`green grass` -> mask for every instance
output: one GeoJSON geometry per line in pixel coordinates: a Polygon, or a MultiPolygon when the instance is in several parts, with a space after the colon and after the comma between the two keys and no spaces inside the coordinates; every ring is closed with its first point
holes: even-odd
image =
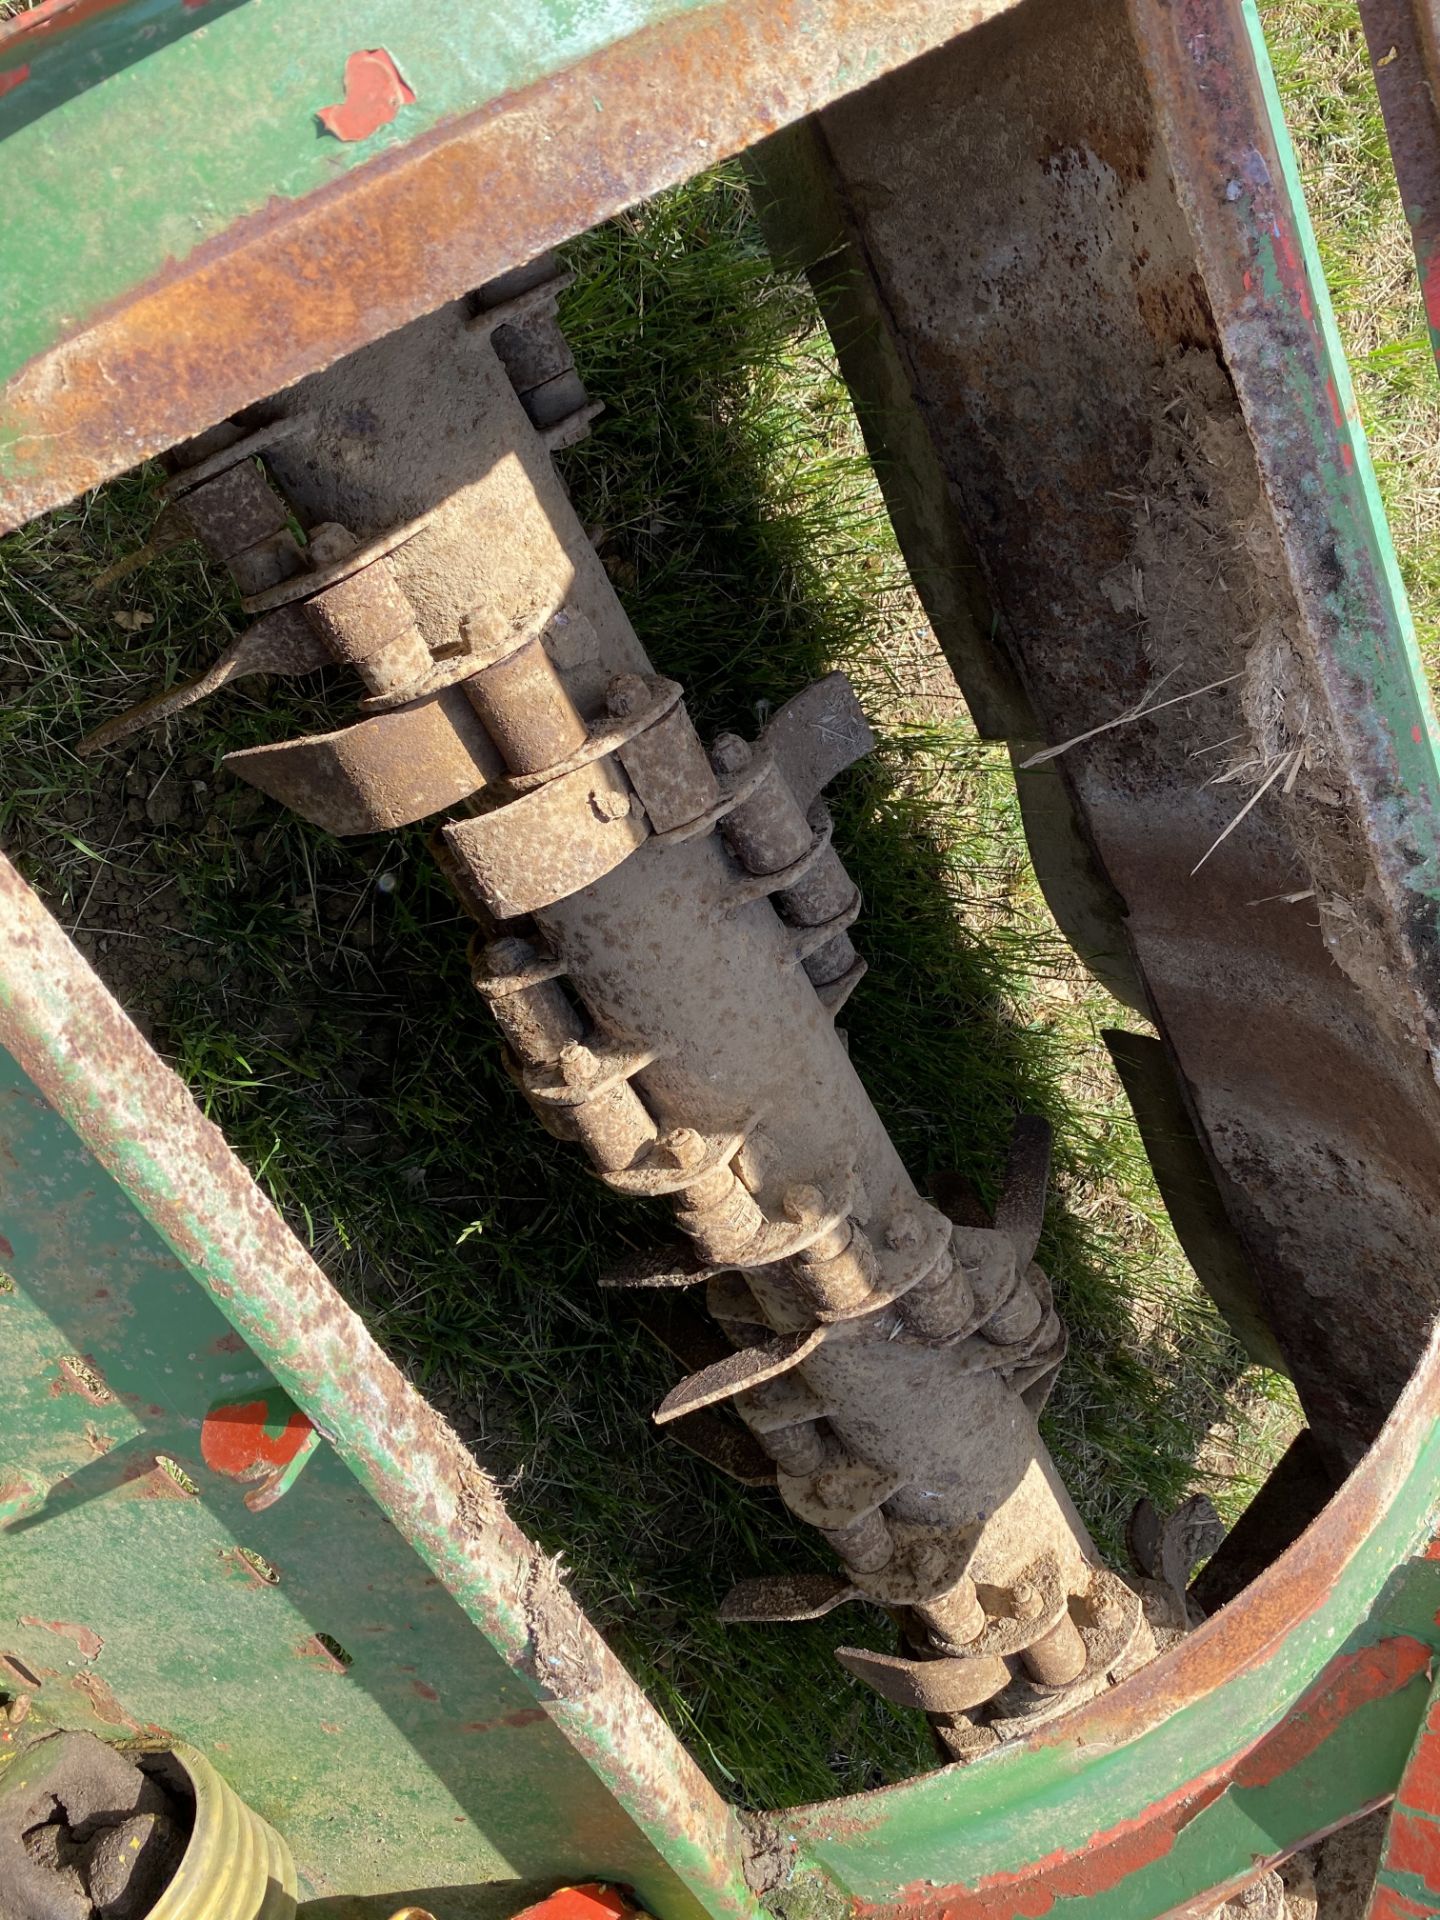
{"type": "MultiPolygon", "coordinates": [[[[159,682],[194,671],[237,625],[235,603],[186,550],[164,556],[98,598],[95,574],[146,534],[157,506],[152,475],[130,476],[11,538],[0,564],[0,836],[382,1339],[505,1481],[516,1517],[550,1549],[564,1549],[577,1593],[713,1776],[744,1802],[772,1804],[860,1788],[931,1763],[926,1729],[843,1679],[830,1654],[839,1639],[889,1639],[885,1620],[845,1612],[809,1628],[720,1630],[712,1609],[737,1574],[829,1564],[825,1549],[771,1499],[732,1487],[656,1435],[647,1416],[676,1373],[593,1282],[621,1245],[650,1245],[664,1223],[608,1194],[530,1120],[499,1069],[494,1032],[465,975],[465,929],[414,834],[357,843],[329,842],[216,771],[224,751],[325,723],[334,707],[280,685],[232,692],[129,755],[81,763],[72,747],[84,729],[159,682]]],[[[769,269],[736,174],[723,170],[599,231],[569,250],[578,280],[563,317],[591,389],[609,408],[592,439],[565,462],[577,505],[656,664],[683,680],[700,730],[745,729],[818,672],[840,665],[854,676],[883,741],[837,795],[837,840],[867,899],[857,936],[872,966],[845,1016],[855,1060],[917,1176],[956,1167],[992,1196],[1013,1114],[1041,1110],[1057,1125],[1056,1195],[1042,1251],[1072,1331],[1072,1352],[1046,1421],[1047,1438],[1099,1541],[1117,1556],[1124,1515],[1142,1492],[1164,1507],[1201,1485],[1233,1512],[1294,1422],[1288,1387],[1245,1363],[1177,1252],[1097,1032],[1117,1011],[1076,967],[1038,900],[1004,758],[977,740],[910,593],[808,292],[769,269]]]]}

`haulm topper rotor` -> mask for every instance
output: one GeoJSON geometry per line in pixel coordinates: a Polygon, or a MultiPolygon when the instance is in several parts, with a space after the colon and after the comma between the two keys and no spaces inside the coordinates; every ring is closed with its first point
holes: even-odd
{"type": "MultiPolygon", "coordinates": [[[[247,676],[327,676],[331,727],[230,753],[227,771],[328,835],[376,835],[417,823],[470,921],[472,982],[495,1018],[516,1096],[614,1192],[648,1203],[654,1246],[603,1271],[684,1366],[654,1419],[824,1537],[834,1570],[740,1579],[719,1607],[731,1621],[783,1625],[862,1606],[890,1617],[893,1650],[838,1649],[854,1681],[930,1721],[936,1771],[849,1801],[741,1816],[718,1795],[611,1653],[453,1431],[385,1356],[11,864],[0,859],[0,1313],[11,1393],[0,1427],[0,1913],[192,1916],[514,1915],[539,1895],[549,1920],[787,1913],[1146,1916],[1281,1902],[1280,1862],[1392,1801],[1371,1912],[1399,1918],[1440,1906],[1430,1689],[1440,1610],[1435,1534],[1440,842],[1435,724],[1256,22],[1230,0],[755,8],[750,1],[513,13],[365,0],[50,0],[0,25],[0,169],[11,185],[0,313],[0,496],[9,528],[154,455],[167,475],[150,547],[193,541],[230,576],[248,624],[195,681],[145,694],[75,746],[121,756],[247,676]],[[843,674],[800,687],[749,737],[700,737],[681,686],[642,646],[552,463],[597,417],[557,318],[563,241],[715,158],[744,151],[775,257],[810,274],[924,606],[983,736],[1009,743],[1037,875],[1071,945],[1154,1030],[1110,1042],[1176,1228],[1199,1277],[1252,1355],[1294,1378],[1308,1426],[1228,1540],[1158,1521],[1128,1574],[1098,1555],[1037,1429],[1067,1343],[1038,1251],[1051,1150],[1045,1122],[1021,1115],[993,1215],[922,1194],[849,1059],[842,1016],[865,972],[863,904],[823,795],[875,740],[843,674]],[[1246,803],[1186,770],[1219,721],[1254,754],[1246,803]]],[[[1427,20],[1376,6],[1366,20],[1423,266],[1436,143],[1427,20]]]]}

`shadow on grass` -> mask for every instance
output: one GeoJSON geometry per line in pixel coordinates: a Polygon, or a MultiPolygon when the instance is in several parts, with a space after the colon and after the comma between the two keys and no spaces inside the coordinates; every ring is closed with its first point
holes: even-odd
{"type": "MultiPolygon", "coordinates": [[[[194,555],[167,556],[127,581],[123,607],[150,617],[126,640],[85,584],[124,545],[144,537],[154,488],[131,477],[15,537],[5,551],[0,682],[11,685],[0,817],[9,847],[385,1343],[502,1478],[520,1524],[567,1560],[579,1597],[715,1780],[744,1802],[771,1806],[859,1790],[933,1763],[927,1729],[846,1680],[831,1657],[837,1642],[888,1643],[888,1621],[848,1610],[809,1627],[720,1629],[713,1608],[736,1576],[830,1565],[828,1550],[770,1497],[739,1489],[658,1436],[648,1416],[677,1373],[594,1281],[624,1248],[653,1245],[661,1223],[603,1188],[531,1121],[500,1069],[494,1028],[467,979],[464,926],[425,854],[422,834],[337,844],[213,773],[224,751],[330,723],[324,701],[279,686],[227,695],[157,748],[82,764],[69,749],[87,723],[219,651],[226,617],[194,555]]],[[[1072,1329],[1072,1354],[1046,1424],[1055,1455],[1105,1548],[1141,1492],[1169,1505],[1194,1484],[1196,1452],[1244,1365],[1167,1237],[1108,1064],[1076,1082],[1074,1048],[1105,1015],[1075,1005],[1073,964],[1034,904],[1009,773],[943,691],[917,703],[908,667],[924,657],[924,635],[806,291],[771,274],[737,180],[721,173],[576,243],[577,284],[563,317],[589,385],[610,411],[566,466],[576,503],[658,669],[682,680],[701,734],[742,729],[833,665],[852,672],[884,742],[836,794],[837,842],[867,899],[857,938],[872,967],[845,1015],[856,1063],[918,1178],[955,1168],[992,1198],[1014,1114],[1038,1110],[1056,1122],[1060,1190],[1042,1250],[1072,1329]]]]}

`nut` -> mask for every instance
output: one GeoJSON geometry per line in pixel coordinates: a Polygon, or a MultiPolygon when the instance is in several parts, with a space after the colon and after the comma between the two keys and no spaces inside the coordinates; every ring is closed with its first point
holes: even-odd
{"type": "Polygon", "coordinates": [[[886,1246],[895,1251],[911,1251],[920,1244],[923,1233],[921,1221],[914,1212],[904,1211],[895,1216],[885,1231],[886,1246]]]}
{"type": "Polygon", "coordinates": [[[826,1205],[823,1194],[812,1185],[797,1182],[786,1189],[781,1201],[782,1210],[786,1218],[793,1223],[800,1224],[819,1217],[824,1213],[826,1205]]]}
{"type": "Polygon", "coordinates": [[[568,1086],[577,1087],[586,1085],[596,1077],[600,1063],[591,1048],[582,1041],[573,1041],[566,1044],[561,1051],[558,1064],[562,1078],[568,1086]]]}
{"type": "Polygon", "coordinates": [[[1035,1618],[1042,1609],[1043,1603],[1042,1595],[1032,1582],[1023,1579],[1016,1582],[1010,1595],[1016,1618],[1023,1621],[1035,1618]]]}
{"type": "Polygon", "coordinates": [[[693,1169],[703,1162],[706,1152],[706,1143],[697,1131],[688,1127],[677,1127],[664,1134],[657,1143],[659,1150],[668,1156],[677,1168],[684,1170],[693,1169]]]}

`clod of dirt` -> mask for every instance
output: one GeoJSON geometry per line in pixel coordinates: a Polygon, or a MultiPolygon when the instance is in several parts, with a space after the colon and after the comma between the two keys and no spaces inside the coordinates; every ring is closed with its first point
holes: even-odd
{"type": "Polygon", "coordinates": [[[41,1737],[20,1751],[0,1775],[0,1920],[143,1920],[171,1880],[183,1855],[193,1822],[193,1803],[159,1774],[163,1761],[140,1764],[87,1733],[65,1732],[41,1737]]]}

